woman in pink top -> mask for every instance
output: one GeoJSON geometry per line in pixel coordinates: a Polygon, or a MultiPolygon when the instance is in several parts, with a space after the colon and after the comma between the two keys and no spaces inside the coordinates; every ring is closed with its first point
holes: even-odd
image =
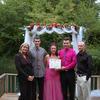
{"type": "Polygon", "coordinates": [[[50,47],[51,54],[46,56],[46,70],[44,84],[44,99],[42,100],[63,100],[63,98],[61,90],[60,78],[60,74],[58,70],[52,69],[49,68],[49,59],[58,59],[57,55],[56,54],[56,45],[54,44],[53,43],[50,47]]]}

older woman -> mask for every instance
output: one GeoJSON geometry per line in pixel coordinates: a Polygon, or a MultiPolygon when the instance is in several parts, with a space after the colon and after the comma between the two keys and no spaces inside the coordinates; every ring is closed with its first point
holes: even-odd
{"type": "Polygon", "coordinates": [[[26,43],[22,43],[20,47],[19,52],[16,54],[15,59],[15,63],[18,74],[19,87],[21,95],[20,94],[19,100],[35,100],[34,97],[35,99],[34,94],[34,78],[33,67],[30,59],[29,50],[29,45],[26,43]]]}

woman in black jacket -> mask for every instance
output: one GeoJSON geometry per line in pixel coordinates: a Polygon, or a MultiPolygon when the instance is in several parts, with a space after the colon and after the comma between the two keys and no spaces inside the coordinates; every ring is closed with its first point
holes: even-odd
{"type": "Polygon", "coordinates": [[[20,96],[18,100],[35,100],[35,98],[34,91],[35,91],[34,88],[35,90],[34,85],[34,77],[33,68],[30,57],[29,52],[29,45],[27,43],[23,43],[20,47],[19,52],[16,54],[15,59],[15,63],[18,74],[19,87],[21,95],[20,96]]]}

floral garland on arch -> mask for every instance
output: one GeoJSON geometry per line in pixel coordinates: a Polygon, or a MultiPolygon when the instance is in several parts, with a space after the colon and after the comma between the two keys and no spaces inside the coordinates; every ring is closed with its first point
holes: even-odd
{"type": "Polygon", "coordinates": [[[74,24],[70,25],[63,25],[56,23],[54,23],[50,25],[44,25],[40,26],[39,22],[38,24],[31,23],[30,25],[25,27],[24,29],[25,31],[25,35],[24,42],[28,43],[30,46],[30,47],[34,46],[33,41],[32,41],[36,35],[41,35],[45,33],[51,34],[54,33],[61,34],[68,33],[72,35],[72,43],[73,47],[77,54],[78,52],[78,48],[77,44],[80,40],[81,42],[83,38],[83,32],[84,28],[82,26],[78,27],[75,25],[74,24]]]}
{"type": "Polygon", "coordinates": [[[38,35],[40,35],[46,33],[50,34],[54,32],[59,34],[68,33],[73,33],[77,34],[78,33],[77,30],[77,26],[75,24],[71,25],[62,25],[58,23],[52,23],[51,25],[47,25],[46,27],[46,25],[40,26],[39,22],[37,25],[34,25],[34,23],[32,23],[28,26],[27,27],[29,31],[30,31],[31,35],[35,33],[38,35]]]}

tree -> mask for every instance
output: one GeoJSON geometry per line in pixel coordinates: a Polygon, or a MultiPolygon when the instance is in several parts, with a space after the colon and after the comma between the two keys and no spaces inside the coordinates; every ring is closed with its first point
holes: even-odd
{"type": "Polygon", "coordinates": [[[85,27],[87,31],[86,32],[86,38],[87,42],[92,43],[96,43],[94,42],[99,43],[99,39],[100,35],[99,37],[100,29],[99,31],[100,27],[100,20],[98,18],[98,12],[99,6],[93,2],[96,0],[90,0],[88,1],[83,1],[78,4],[76,8],[76,14],[75,19],[76,21],[74,22],[79,23],[77,24],[85,27]],[[92,35],[92,39],[91,37],[92,35]]]}
{"type": "Polygon", "coordinates": [[[27,16],[28,18],[27,13],[29,12],[30,8],[30,6],[28,2],[26,1],[28,0],[5,0],[4,3],[0,3],[0,45],[1,43],[0,48],[0,53],[1,55],[6,54],[11,54],[15,53],[16,49],[18,49],[19,46],[22,40],[22,32],[18,29],[23,26],[27,23],[28,23],[25,19],[27,16]]]}
{"type": "MultiPolygon", "coordinates": [[[[100,20],[98,16],[98,12],[100,11],[100,5],[95,4],[95,1],[97,0],[40,0],[3,0],[3,4],[1,1],[0,4],[0,45],[0,54],[8,53],[10,54],[15,53],[19,46],[23,41],[23,38],[21,30],[19,30],[19,28],[29,24],[29,23],[33,22],[36,24],[39,22],[43,24],[46,23],[46,24],[50,24],[54,22],[57,22],[62,24],[67,23],[73,23],[73,22],[80,26],[81,25],[87,28],[87,40],[90,40],[89,36],[93,36],[93,39],[98,40],[100,36],[99,37],[100,29],[100,20]],[[13,47],[16,46],[15,48],[13,47]]],[[[45,40],[44,38],[43,40],[45,40]]],[[[47,39],[48,41],[48,38],[47,39]]]]}

